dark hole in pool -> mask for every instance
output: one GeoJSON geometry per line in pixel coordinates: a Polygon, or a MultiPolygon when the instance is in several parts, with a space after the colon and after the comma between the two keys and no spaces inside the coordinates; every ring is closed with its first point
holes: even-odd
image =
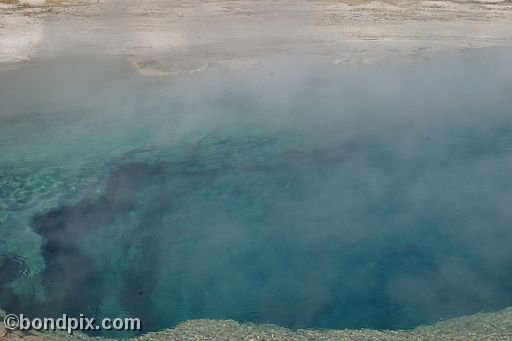
{"type": "MultiPolygon", "coordinates": [[[[422,74],[411,78],[417,82],[407,97],[395,101],[398,91],[367,90],[371,83],[342,81],[343,95],[311,89],[311,97],[295,98],[307,112],[317,110],[331,114],[301,124],[320,122],[316,128],[335,127],[328,134],[318,133],[312,143],[280,144],[285,137],[262,133],[250,139],[245,136],[214,137],[187,152],[185,159],[169,161],[162,158],[140,161],[137,155],[171,147],[141,147],[111,159],[102,194],[72,203],[63,200],[61,205],[32,215],[29,226],[41,237],[45,270],[40,274],[43,294],[37,297],[17,292],[12,284],[26,271],[24,262],[6,261],[0,264],[0,305],[9,311],[42,316],[81,313],[98,317],[136,316],[142,318],[145,331],[163,329],[194,318],[213,318],[276,324],[294,328],[407,328],[454,316],[512,306],[512,234],[510,230],[512,193],[511,157],[512,125],[509,100],[490,88],[509,84],[503,79],[501,85],[493,83],[496,73],[487,73],[466,79],[463,70],[437,83],[422,74]],[[381,105],[351,102],[354,93],[373,92],[381,105]],[[426,96],[447,100],[436,84],[455,92],[451,104],[427,103],[426,96]],[[348,111],[356,114],[338,119],[337,113],[348,111]],[[379,109],[388,117],[384,120],[374,112],[379,109]],[[394,113],[399,110],[411,111],[410,116],[394,113]],[[461,89],[455,87],[461,78],[466,81],[461,89]],[[482,91],[480,82],[490,86],[482,91]]],[[[242,104],[222,98],[221,111],[241,111],[242,104]]],[[[13,180],[2,185],[7,194],[13,186],[13,180]]],[[[225,96],[236,97],[237,89],[225,96]]]]}

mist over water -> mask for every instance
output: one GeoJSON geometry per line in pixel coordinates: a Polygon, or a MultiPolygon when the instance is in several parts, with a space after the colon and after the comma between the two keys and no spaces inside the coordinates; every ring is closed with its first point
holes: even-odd
{"type": "Polygon", "coordinates": [[[509,50],[487,50],[439,57],[432,61],[405,65],[379,65],[350,69],[310,64],[270,63],[249,71],[231,73],[216,71],[166,78],[141,77],[123,63],[103,59],[69,60],[33,66],[0,75],[0,307],[9,311],[42,316],[79,313],[100,317],[140,316],[146,331],[168,328],[189,319],[208,318],[279,324],[290,328],[407,328],[455,316],[499,309],[512,305],[512,171],[512,73],[509,50]]]}

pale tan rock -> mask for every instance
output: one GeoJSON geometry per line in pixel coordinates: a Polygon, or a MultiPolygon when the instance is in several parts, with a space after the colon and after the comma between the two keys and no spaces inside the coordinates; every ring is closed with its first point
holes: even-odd
{"type": "Polygon", "coordinates": [[[23,338],[17,335],[13,334],[7,334],[6,339],[9,341],[23,341],[23,338]]]}
{"type": "Polygon", "coordinates": [[[421,59],[443,51],[496,46],[512,46],[512,2],[507,0],[453,1],[390,0],[382,1],[356,0],[326,0],[302,1],[298,6],[296,0],[181,1],[153,0],[136,1],[132,0],[20,0],[18,6],[12,1],[0,1],[0,64],[20,63],[43,57],[54,56],[71,51],[75,53],[98,53],[129,58],[142,65],[151,64],[149,68],[141,68],[148,74],[156,76],[201,71],[205,65],[237,68],[243,65],[252,65],[268,57],[277,58],[295,54],[328,63],[358,65],[400,58],[407,60],[421,59]],[[19,5],[24,1],[31,4],[26,7],[19,5]]]}

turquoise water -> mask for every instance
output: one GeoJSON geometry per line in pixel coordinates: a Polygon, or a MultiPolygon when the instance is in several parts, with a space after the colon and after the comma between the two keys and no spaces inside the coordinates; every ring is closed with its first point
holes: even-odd
{"type": "Polygon", "coordinates": [[[430,62],[349,69],[310,65],[267,65],[251,71],[230,74],[214,71],[165,79],[139,76],[125,64],[109,60],[77,60],[32,66],[0,75],[0,308],[30,315],[57,316],[63,313],[113,317],[134,316],[142,318],[145,331],[160,330],[197,317],[280,324],[292,328],[407,328],[455,316],[512,306],[511,245],[512,191],[512,75],[507,50],[488,50],[436,58],[430,62]]]}

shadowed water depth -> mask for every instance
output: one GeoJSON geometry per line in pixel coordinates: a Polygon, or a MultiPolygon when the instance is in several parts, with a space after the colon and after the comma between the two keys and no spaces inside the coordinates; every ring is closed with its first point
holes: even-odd
{"type": "Polygon", "coordinates": [[[66,314],[115,317],[134,316],[142,318],[145,331],[164,329],[190,319],[208,318],[269,323],[295,328],[406,328],[450,317],[512,306],[512,208],[512,73],[505,50],[489,50],[437,58],[431,62],[408,65],[374,66],[351,70],[310,65],[304,67],[272,65],[228,76],[213,71],[200,75],[155,80],[137,75],[124,64],[110,61],[64,61],[57,65],[36,66],[0,75],[0,223],[0,306],[11,312],[48,316],[66,314]]]}

